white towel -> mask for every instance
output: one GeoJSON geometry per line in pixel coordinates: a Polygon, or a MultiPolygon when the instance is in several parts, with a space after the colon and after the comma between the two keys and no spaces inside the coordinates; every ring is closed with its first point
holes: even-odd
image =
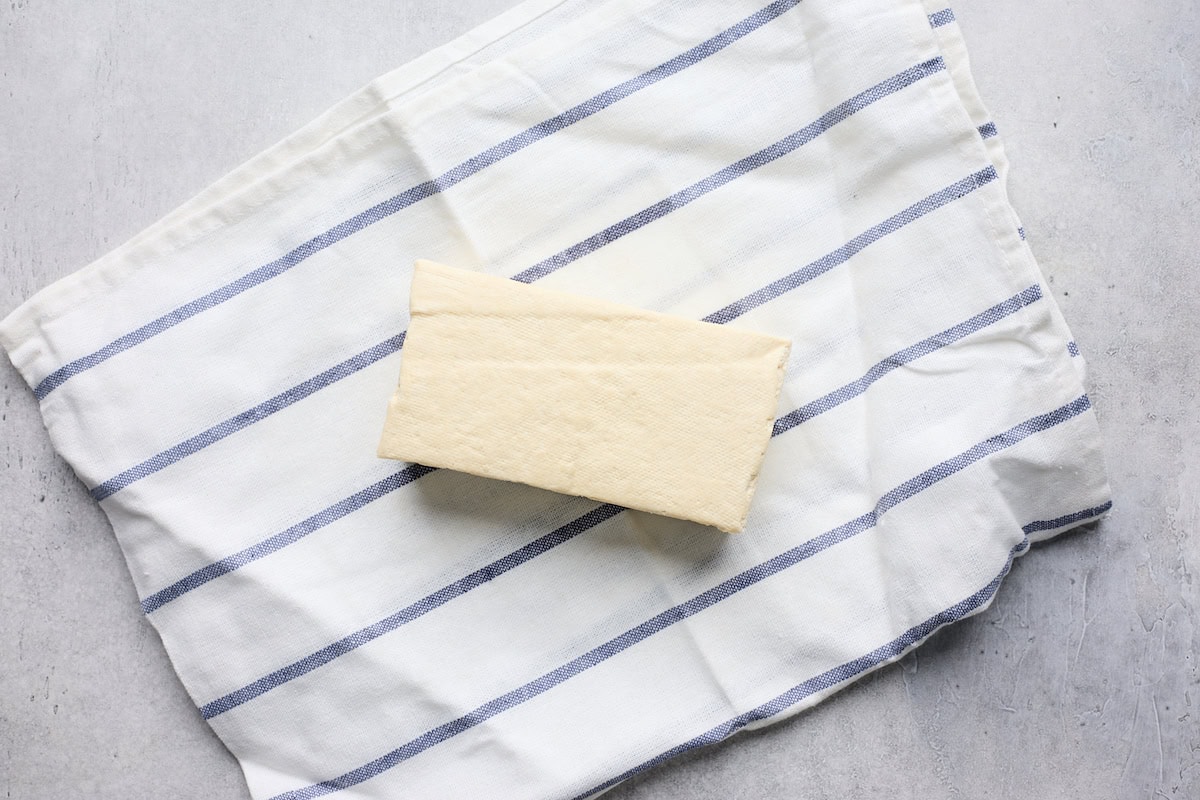
{"type": "Polygon", "coordinates": [[[1014,558],[1035,541],[1105,513],[1110,497],[1080,358],[1007,201],[1001,142],[974,89],[952,12],[917,0],[535,0],[371,84],[289,139],[252,160],[126,245],[32,298],[0,325],[0,340],[37,394],[52,441],[108,514],[147,612],[196,706],[241,763],[254,798],[571,798],[591,796],[682,751],[797,713],[989,603],[1014,558]],[[377,459],[374,450],[401,360],[412,262],[422,257],[624,303],[787,336],[794,348],[747,531],[739,536],[532,488],[377,459]]]}

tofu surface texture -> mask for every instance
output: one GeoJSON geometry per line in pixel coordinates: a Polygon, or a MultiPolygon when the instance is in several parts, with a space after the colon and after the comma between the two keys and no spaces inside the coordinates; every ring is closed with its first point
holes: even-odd
{"type": "Polygon", "coordinates": [[[416,263],[411,294],[411,320],[402,351],[399,385],[391,399],[378,455],[525,484],[738,532],[743,529],[772,428],[790,342],[772,335],[676,317],[424,261],[416,263]]]}

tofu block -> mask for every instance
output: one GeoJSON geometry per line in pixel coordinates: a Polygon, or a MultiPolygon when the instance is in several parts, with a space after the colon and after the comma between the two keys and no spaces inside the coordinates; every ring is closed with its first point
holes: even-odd
{"type": "Polygon", "coordinates": [[[676,317],[423,261],[417,261],[411,291],[411,321],[402,352],[399,386],[390,401],[378,455],[547,489],[739,532],[744,527],[759,469],[770,437],[790,342],[770,335],[676,317]]]}

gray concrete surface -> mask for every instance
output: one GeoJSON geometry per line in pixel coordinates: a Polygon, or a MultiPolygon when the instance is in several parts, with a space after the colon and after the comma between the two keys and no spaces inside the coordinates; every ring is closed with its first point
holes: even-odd
{"type": "MultiPolygon", "coordinates": [[[[1200,667],[1198,663],[1200,416],[1197,412],[1200,214],[1200,6],[1193,1],[965,0],[954,6],[972,51],[977,79],[1013,158],[1013,199],[1092,370],[1091,390],[1106,437],[1117,507],[1100,529],[1045,544],[1018,563],[991,610],[938,635],[920,651],[795,720],[684,758],[613,791],[614,800],[805,797],[1200,798],[1200,667]]],[[[205,0],[184,4],[110,0],[4,0],[0,8],[0,314],[134,234],[233,166],[284,136],[363,83],[505,9],[513,0],[304,2],[205,0]]],[[[4,798],[239,800],[248,797],[236,764],[192,708],[138,605],[119,550],[101,513],[47,442],[32,395],[6,360],[0,367],[0,785],[4,798]]]]}

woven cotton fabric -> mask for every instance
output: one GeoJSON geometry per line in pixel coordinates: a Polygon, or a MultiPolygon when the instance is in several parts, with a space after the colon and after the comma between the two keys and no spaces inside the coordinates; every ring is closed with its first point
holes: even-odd
{"type": "Polygon", "coordinates": [[[953,12],[918,0],[534,0],[373,83],[104,258],[36,295],[0,324],[0,341],[37,396],[52,441],[109,516],[146,611],[199,711],[240,761],[254,798],[587,798],[687,750],[799,712],[990,602],[1013,561],[1034,542],[1104,514],[1111,504],[1083,360],[1042,278],[1005,190],[1008,166],[997,129],[976,93],[953,12]],[[745,534],[737,535],[514,484],[375,458],[375,448],[403,353],[412,262],[420,257],[599,298],[783,336],[793,344],[775,425],[745,534]]]}

